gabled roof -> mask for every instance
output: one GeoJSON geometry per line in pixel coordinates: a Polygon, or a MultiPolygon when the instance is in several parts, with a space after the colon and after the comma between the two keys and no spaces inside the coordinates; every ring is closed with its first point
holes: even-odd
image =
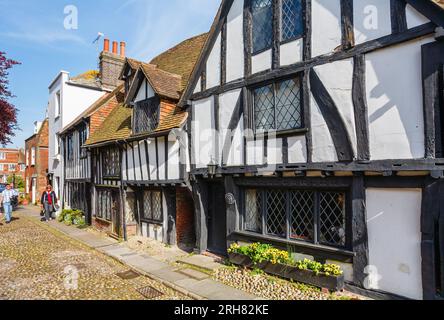
{"type": "Polygon", "coordinates": [[[96,70],[90,70],[69,79],[70,83],[79,85],[97,88],[101,88],[101,84],[99,80],[99,72],[96,70]]]}
{"type": "Polygon", "coordinates": [[[86,146],[92,146],[100,144],[104,144],[126,139],[131,136],[131,123],[132,109],[125,107],[123,103],[121,103],[112,111],[102,124],[102,126],[93,134],[89,138],[85,143],[86,146]]]}
{"type": "Polygon", "coordinates": [[[195,64],[197,61],[201,51],[208,36],[208,32],[186,40],[154,58],[150,63],[157,66],[158,68],[171,73],[182,76],[181,91],[186,87],[195,64]]]}
{"type": "Polygon", "coordinates": [[[181,76],[160,69],[154,65],[150,64],[142,63],[139,68],[139,72],[143,73],[155,92],[160,96],[166,98],[177,100],[180,98],[181,84],[181,76]]]}
{"type": "Polygon", "coordinates": [[[71,122],[71,123],[67,125],[61,133],[62,134],[63,134],[69,131],[75,126],[79,124],[84,119],[91,117],[92,114],[107,103],[108,102],[115,96],[118,94],[124,94],[123,89],[124,91],[124,86],[120,84],[115,90],[110,93],[106,94],[100,98],[95,102],[88,108],[71,122]]]}

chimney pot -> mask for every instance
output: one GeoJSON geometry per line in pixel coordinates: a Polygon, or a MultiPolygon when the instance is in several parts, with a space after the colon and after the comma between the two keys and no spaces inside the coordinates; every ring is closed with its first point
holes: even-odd
{"type": "Polygon", "coordinates": [[[126,43],[122,41],[121,43],[120,41],[120,56],[123,58],[125,58],[125,53],[126,43]]]}
{"type": "Polygon", "coordinates": [[[108,39],[104,39],[104,47],[103,51],[105,52],[109,52],[110,44],[110,40],[108,39]]]}
{"type": "Polygon", "coordinates": [[[112,52],[114,54],[118,54],[118,43],[117,41],[113,41],[113,45],[112,52]]]}

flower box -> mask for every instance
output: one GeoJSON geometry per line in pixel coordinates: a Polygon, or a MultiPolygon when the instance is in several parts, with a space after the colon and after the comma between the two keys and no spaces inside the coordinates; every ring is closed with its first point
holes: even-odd
{"type": "Polygon", "coordinates": [[[255,266],[251,259],[247,256],[239,254],[231,253],[229,255],[231,263],[249,268],[256,267],[269,274],[277,276],[282,278],[287,279],[321,288],[329,289],[331,291],[339,291],[343,290],[345,285],[344,276],[328,276],[324,274],[317,274],[310,270],[301,270],[296,267],[287,265],[277,264],[273,264],[269,262],[263,262],[255,266]]]}

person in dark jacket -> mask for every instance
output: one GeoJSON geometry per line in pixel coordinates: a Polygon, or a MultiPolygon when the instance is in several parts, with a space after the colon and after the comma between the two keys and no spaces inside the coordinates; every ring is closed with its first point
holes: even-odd
{"type": "Polygon", "coordinates": [[[56,209],[58,200],[56,195],[54,191],[53,190],[51,185],[48,185],[45,192],[43,192],[41,199],[41,206],[43,211],[44,209],[45,217],[46,221],[51,221],[53,216],[53,213],[57,211],[56,209]]]}

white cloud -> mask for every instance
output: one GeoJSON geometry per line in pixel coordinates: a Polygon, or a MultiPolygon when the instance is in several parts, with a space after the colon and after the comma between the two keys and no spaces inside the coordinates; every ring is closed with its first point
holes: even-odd
{"type": "Polygon", "coordinates": [[[0,32],[0,37],[4,37],[17,40],[31,42],[46,45],[54,44],[58,42],[70,42],[78,44],[86,44],[85,40],[81,37],[76,35],[71,32],[65,32],[43,31],[37,32],[0,32]]]}

